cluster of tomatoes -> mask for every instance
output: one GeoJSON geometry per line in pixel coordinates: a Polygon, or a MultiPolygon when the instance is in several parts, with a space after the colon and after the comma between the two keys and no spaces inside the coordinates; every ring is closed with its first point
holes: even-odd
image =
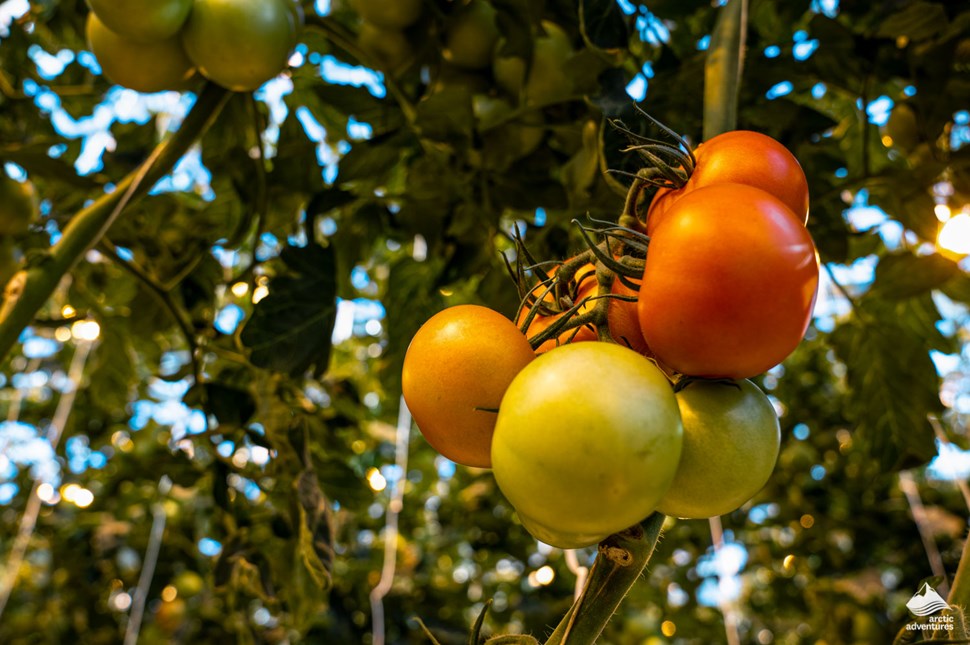
{"type": "Polygon", "coordinates": [[[235,91],[252,91],[280,73],[295,45],[303,20],[302,8],[295,0],[88,0],[91,9],[86,26],[87,40],[106,77],[119,85],[142,92],[188,89],[198,73],[226,88],[235,91]]]}
{"type": "Polygon", "coordinates": [[[781,429],[772,403],[749,379],[782,362],[799,343],[809,323],[818,287],[818,262],[814,244],[805,227],[808,210],[807,181],[795,157],[777,141],[755,132],[735,131],[715,137],[691,153],[690,176],[683,185],[660,188],[650,205],[637,259],[644,272],[624,280],[599,259],[566,271],[568,262],[547,272],[525,299],[516,324],[495,311],[475,305],[457,305],[434,316],[415,334],[404,361],[403,396],[423,434],[442,455],[467,466],[492,467],[497,483],[527,529],[541,541],[563,548],[587,547],[657,511],[683,518],[705,518],[732,512],[752,497],[768,481],[779,451],[781,429]],[[609,301],[600,319],[588,315],[604,298],[609,301]],[[564,326],[563,317],[578,321],[564,326]]]}

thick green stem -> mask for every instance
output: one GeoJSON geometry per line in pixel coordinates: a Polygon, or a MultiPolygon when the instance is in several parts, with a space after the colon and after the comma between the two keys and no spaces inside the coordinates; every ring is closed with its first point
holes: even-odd
{"type": "Polygon", "coordinates": [[[582,593],[544,645],[591,645],[596,641],[624,598],[641,575],[652,555],[658,540],[665,517],[662,513],[654,513],[640,524],[605,539],[599,546],[599,552],[582,593]]]}
{"type": "Polygon", "coordinates": [[[230,96],[230,92],[210,83],[203,91],[177,133],[156,148],[147,160],[118,184],[114,191],[101,197],[72,217],[61,238],[45,257],[14,276],[8,285],[5,299],[0,314],[0,361],[4,360],[17,341],[22,331],[54,292],[64,275],[68,273],[83,255],[99,241],[125,206],[134,199],[144,194],[161,178],[166,174],[211,124],[230,96]]]}
{"type": "Polygon", "coordinates": [[[738,95],[743,65],[743,58],[746,35],[747,11],[747,0],[731,0],[720,11],[708,51],[705,70],[704,111],[703,137],[708,140],[719,134],[735,129],[737,125],[738,103],[738,95]]]}

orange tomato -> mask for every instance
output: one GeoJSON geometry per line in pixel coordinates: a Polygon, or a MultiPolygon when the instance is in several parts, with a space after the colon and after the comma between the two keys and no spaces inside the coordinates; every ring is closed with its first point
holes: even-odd
{"type": "Polygon", "coordinates": [[[491,441],[500,402],[511,381],[536,356],[526,338],[512,322],[496,311],[478,305],[459,305],[440,312],[427,321],[414,336],[405,356],[402,375],[402,392],[415,422],[426,439],[439,453],[460,464],[478,467],[491,467],[491,441]]]}

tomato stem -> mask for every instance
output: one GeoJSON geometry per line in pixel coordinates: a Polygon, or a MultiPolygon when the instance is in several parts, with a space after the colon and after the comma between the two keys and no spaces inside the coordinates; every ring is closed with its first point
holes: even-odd
{"type": "Polygon", "coordinates": [[[606,538],[600,544],[598,554],[582,592],[544,645],[591,645],[596,641],[622,601],[642,574],[655,549],[665,518],[662,513],[654,513],[640,524],[606,538]]]}

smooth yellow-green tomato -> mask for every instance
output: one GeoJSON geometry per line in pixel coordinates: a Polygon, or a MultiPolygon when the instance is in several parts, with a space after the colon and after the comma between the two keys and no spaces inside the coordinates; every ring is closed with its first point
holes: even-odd
{"type": "Polygon", "coordinates": [[[573,52],[568,35],[557,24],[544,20],[542,24],[545,34],[535,40],[530,66],[522,58],[497,56],[493,62],[493,73],[497,84],[512,96],[520,98],[525,104],[539,107],[563,101],[571,98],[574,87],[568,71],[567,62],[573,52]]]}
{"type": "Polygon", "coordinates": [[[86,28],[87,40],[106,77],[114,83],[139,92],[151,93],[160,91],[185,89],[195,72],[195,68],[182,48],[179,38],[175,37],[152,43],[138,43],[120,36],[106,27],[94,13],[89,13],[86,28]]]}
{"type": "Polygon", "coordinates": [[[676,394],[684,429],[683,452],[674,481],[659,504],[658,510],[666,514],[684,518],[707,518],[726,514],[734,511],[756,494],[767,482],[774,468],[780,450],[780,426],[775,410],[765,394],[749,380],[733,382],[695,381],[676,394]]]}
{"type": "Polygon", "coordinates": [[[495,22],[496,11],[486,0],[473,0],[471,4],[457,15],[448,27],[446,34],[446,46],[443,52],[444,59],[459,67],[470,69],[485,69],[491,64],[494,50],[499,39],[499,32],[495,22]]]}
{"type": "Polygon", "coordinates": [[[285,68],[296,41],[302,14],[294,10],[292,0],[195,0],[195,5],[182,32],[182,41],[188,56],[204,76],[230,90],[244,92],[253,91],[277,75],[285,68]]]}
{"type": "Polygon", "coordinates": [[[501,491],[517,511],[524,526],[537,538],[559,548],[587,547],[616,532],[634,525],[652,513],[672,482],[681,457],[682,423],[672,388],[656,365],[631,349],[612,343],[592,341],[565,345],[544,353],[515,376],[501,402],[491,446],[492,469],[501,491]]]}
{"type": "Polygon", "coordinates": [[[177,34],[186,20],[192,8],[193,0],[87,0],[90,7],[104,25],[119,35],[129,40],[141,43],[162,41],[171,38],[177,34]]]}

